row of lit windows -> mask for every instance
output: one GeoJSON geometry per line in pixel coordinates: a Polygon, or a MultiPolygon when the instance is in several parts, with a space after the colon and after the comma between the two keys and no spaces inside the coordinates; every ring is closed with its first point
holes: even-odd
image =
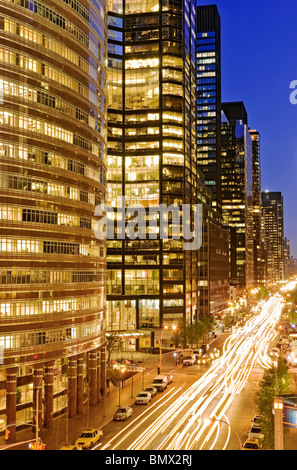
{"type": "Polygon", "coordinates": [[[96,201],[94,193],[89,193],[76,187],[68,186],[55,182],[37,179],[37,178],[20,175],[2,173],[0,176],[0,188],[34,192],[46,194],[52,196],[67,198],[96,205],[100,203],[96,201]]]}
{"type": "Polygon", "coordinates": [[[17,35],[24,39],[31,41],[42,46],[50,51],[55,53],[68,60],[74,64],[79,67],[84,71],[91,74],[96,81],[97,72],[96,68],[90,64],[84,59],[75,52],[60,42],[53,38],[42,33],[37,30],[26,25],[4,17],[0,17],[0,29],[11,34],[17,35]]]}
{"type": "Polygon", "coordinates": [[[74,255],[89,256],[100,256],[100,247],[97,245],[91,245],[57,241],[47,241],[32,239],[8,239],[2,238],[0,241],[0,251],[3,253],[19,253],[52,254],[74,255]]]}
{"type": "Polygon", "coordinates": [[[40,315],[54,313],[74,311],[93,309],[103,307],[103,296],[97,295],[92,296],[71,298],[67,299],[57,299],[29,301],[15,302],[0,302],[0,317],[20,316],[29,315],[40,315]]]}
{"type": "MultiPolygon", "coordinates": [[[[125,113],[125,124],[136,124],[154,121],[158,121],[160,118],[160,114],[152,112],[142,112],[138,114],[125,113]]],[[[183,117],[182,113],[175,111],[171,111],[167,110],[162,113],[163,122],[171,121],[181,125],[183,121],[183,117]]],[[[111,112],[109,112],[108,117],[108,122],[111,123],[119,123],[119,124],[123,122],[123,118],[122,114],[111,112]]],[[[177,127],[175,128],[172,126],[163,126],[163,133],[167,132],[167,129],[178,129],[177,127]]]]}
{"type": "Polygon", "coordinates": [[[89,324],[85,323],[81,325],[74,326],[67,328],[29,332],[18,333],[11,335],[0,335],[0,348],[4,350],[9,349],[16,349],[46,344],[57,343],[79,339],[98,334],[103,331],[104,324],[102,320],[98,322],[93,322],[89,324]]]}
{"type": "Polygon", "coordinates": [[[61,127],[51,123],[42,119],[37,119],[29,116],[11,112],[7,111],[0,111],[0,123],[3,127],[5,125],[12,127],[17,127],[26,131],[35,132],[46,135],[55,139],[61,140],[70,144],[73,144],[93,153],[95,153],[96,146],[86,138],[78,135],[61,127]]]}
{"type": "Polygon", "coordinates": [[[86,176],[100,182],[104,181],[104,168],[98,168],[91,167],[81,162],[70,159],[61,155],[60,155],[33,147],[20,146],[17,144],[5,143],[0,141],[0,156],[14,158],[39,163],[66,170],[86,176]]]}
{"type": "Polygon", "coordinates": [[[61,85],[65,86],[78,93],[85,98],[89,99],[96,107],[98,104],[97,92],[93,91],[69,75],[64,73],[60,70],[55,68],[48,64],[38,60],[32,57],[4,47],[0,47],[0,62],[2,62],[22,68],[22,69],[36,73],[56,82],[61,85]]]}
{"type": "MultiPolygon", "coordinates": [[[[2,270],[0,272],[0,276],[1,284],[50,284],[79,283],[102,282],[104,279],[104,273],[101,271],[96,272],[92,271],[61,271],[57,270],[53,271],[47,270],[2,270]]],[[[104,258],[103,253],[103,247],[100,253],[102,258],[104,258]]]]}
{"type": "Polygon", "coordinates": [[[77,216],[72,214],[66,214],[55,212],[38,209],[24,209],[20,207],[10,206],[0,206],[0,220],[14,221],[21,222],[27,222],[56,225],[76,227],[92,230],[94,227],[96,222],[90,218],[77,216]]]}
{"type": "Polygon", "coordinates": [[[18,128],[28,131],[38,133],[78,146],[83,149],[91,152],[97,156],[98,149],[97,145],[85,138],[59,126],[44,120],[17,113],[6,111],[0,111],[0,124],[18,128]]]}
{"type": "Polygon", "coordinates": [[[80,109],[57,96],[52,95],[45,91],[16,82],[0,79],[0,89],[3,93],[3,97],[7,97],[12,96],[16,97],[44,105],[60,111],[89,125],[94,129],[96,128],[96,122],[94,117],[89,115],[88,113],[80,109]]]}

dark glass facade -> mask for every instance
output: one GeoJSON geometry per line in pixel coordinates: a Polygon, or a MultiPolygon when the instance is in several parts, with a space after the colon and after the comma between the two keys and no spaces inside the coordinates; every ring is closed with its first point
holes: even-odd
{"type": "MultiPolygon", "coordinates": [[[[196,12],[195,3],[190,1],[133,1],[127,0],[122,3],[110,3],[109,8],[108,97],[108,203],[115,207],[117,198],[124,196],[126,205],[139,204],[147,209],[146,222],[150,220],[149,208],[163,204],[167,207],[174,203],[178,205],[187,204],[193,209],[198,200],[197,196],[199,176],[197,172],[196,147],[196,133],[195,24],[196,12]]],[[[107,284],[108,314],[107,323],[108,329],[128,334],[127,347],[133,348],[155,346],[154,331],[164,325],[177,325],[184,317],[190,320],[198,316],[197,251],[184,251],[182,239],[177,240],[172,237],[172,221],[169,215],[169,235],[167,239],[160,236],[160,221],[156,220],[156,228],[144,239],[131,240],[128,236],[123,240],[116,239],[108,241],[108,275],[107,284]]],[[[120,220],[120,211],[115,211],[115,219],[120,220]]]]}
{"type": "Polygon", "coordinates": [[[265,252],[264,237],[262,223],[262,211],[261,188],[261,166],[260,143],[261,145],[260,133],[256,130],[250,130],[249,131],[252,141],[252,156],[253,164],[252,162],[253,174],[253,225],[254,247],[254,281],[255,285],[263,285],[265,282],[265,252]]]}
{"type": "Polygon", "coordinates": [[[196,42],[197,74],[197,138],[198,166],[205,176],[205,185],[211,190],[212,200],[212,204],[220,214],[222,209],[221,180],[221,22],[219,13],[216,5],[197,6],[197,37],[196,42]]]}
{"type": "Polygon", "coordinates": [[[236,230],[236,234],[235,238],[236,250],[236,277],[239,288],[243,291],[253,286],[254,276],[254,269],[253,265],[254,258],[253,249],[254,245],[253,226],[253,194],[252,141],[247,124],[247,115],[243,103],[222,103],[223,114],[222,123],[222,202],[223,216],[225,224],[236,230]]]}

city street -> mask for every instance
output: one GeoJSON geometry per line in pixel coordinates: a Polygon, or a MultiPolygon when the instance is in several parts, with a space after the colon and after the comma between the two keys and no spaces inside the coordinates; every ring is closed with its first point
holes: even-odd
{"type": "MultiPolygon", "coordinates": [[[[163,393],[159,393],[154,397],[149,405],[135,405],[133,416],[127,423],[108,423],[104,428],[104,439],[93,449],[108,450],[181,450],[239,449],[246,438],[246,431],[253,416],[254,408],[253,393],[264,369],[258,366],[267,367],[273,363],[267,354],[272,341],[276,338],[277,332],[275,328],[279,320],[282,308],[282,299],[278,296],[274,296],[262,306],[261,311],[249,320],[244,327],[239,328],[231,334],[221,335],[219,341],[226,340],[222,347],[222,355],[209,366],[203,365],[186,366],[174,373],[174,382],[163,393]],[[239,417],[236,411],[240,402],[241,411],[239,417]],[[207,418],[214,419],[211,423],[207,418]]],[[[214,341],[213,346],[219,346],[214,341]]]]}

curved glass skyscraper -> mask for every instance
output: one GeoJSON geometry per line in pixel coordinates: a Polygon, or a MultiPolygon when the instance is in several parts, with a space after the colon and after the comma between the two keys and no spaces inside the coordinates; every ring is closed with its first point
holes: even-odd
{"type": "Polygon", "coordinates": [[[11,437],[16,429],[10,423],[30,422],[33,418],[33,410],[44,408],[42,418],[45,426],[50,426],[54,415],[67,406],[67,395],[70,416],[81,412],[84,390],[83,383],[87,377],[91,405],[99,400],[102,389],[105,331],[104,293],[105,273],[105,243],[94,238],[94,207],[105,200],[106,115],[104,90],[107,47],[105,0],[0,0],[0,169],[1,268],[0,307],[0,431],[10,425],[11,437]],[[37,403],[37,392],[44,382],[43,403],[37,403]]]}

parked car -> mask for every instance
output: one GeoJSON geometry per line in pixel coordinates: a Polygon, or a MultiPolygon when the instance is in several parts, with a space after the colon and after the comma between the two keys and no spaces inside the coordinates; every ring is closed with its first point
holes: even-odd
{"type": "Polygon", "coordinates": [[[254,424],[251,428],[248,435],[248,438],[252,439],[256,439],[263,440],[265,436],[264,435],[261,431],[261,429],[259,425],[254,424]]]}
{"type": "Polygon", "coordinates": [[[133,411],[131,407],[119,407],[115,413],[113,418],[115,421],[124,420],[125,420],[132,416],[133,411]]]}
{"type": "Polygon", "coordinates": [[[183,360],[183,365],[194,365],[195,361],[195,356],[186,356],[188,357],[184,357],[183,360]]]}
{"type": "Polygon", "coordinates": [[[157,393],[157,389],[154,387],[146,387],[145,390],[146,391],[150,393],[152,397],[156,395],[157,393]]]}
{"type": "Polygon", "coordinates": [[[150,393],[146,391],[142,391],[144,392],[140,392],[136,397],[135,402],[137,404],[147,404],[151,401],[151,397],[152,398],[150,393]]]}
{"type": "Polygon", "coordinates": [[[75,446],[80,446],[84,449],[92,447],[96,442],[100,441],[103,435],[103,434],[102,430],[98,429],[85,429],[77,439],[75,442],[75,446]]]}
{"type": "Polygon", "coordinates": [[[261,415],[257,414],[257,416],[256,414],[252,420],[253,425],[258,425],[259,427],[262,419],[263,419],[261,415]]]}
{"type": "Polygon", "coordinates": [[[168,380],[166,375],[159,375],[155,377],[152,383],[152,386],[156,388],[156,389],[160,391],[164,391],[167,387],[168,383],[168,380]]]}
{"type": "Polygon", "coordinates": [[[262,444],[258,439],[254,439],[248,438],[242,446],[244,450],[258,450],[262,449],[262,444]]]}
{"type": "Polygon", "coordinates": [[[170,384],[173,382],[173,376],[171,375],[167,375],[167,379],[169,385],[170,384]]]}

